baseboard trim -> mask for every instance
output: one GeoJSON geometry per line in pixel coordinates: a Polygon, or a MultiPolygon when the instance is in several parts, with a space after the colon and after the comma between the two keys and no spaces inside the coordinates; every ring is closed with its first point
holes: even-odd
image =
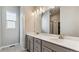
{"type": "Polygon", "coordinates": [[[19,45],[19,43],[15,43],[15,44],[8,45],[6,46],[0,47],[0,50],[4,48],[7,48],[13,45],[19,45]]]}

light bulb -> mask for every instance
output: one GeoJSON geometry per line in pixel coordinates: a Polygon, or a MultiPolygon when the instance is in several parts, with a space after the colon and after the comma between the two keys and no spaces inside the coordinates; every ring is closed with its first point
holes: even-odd
{"type": "Polygon", "coordinates": [[[40,6],[40,13],[42,13],[42,8],[40,6]]]}
{"type": "Polygon", "coordinates": [[[33,17],[34,15],[34,13],[32,12],[33,17]]]}
{"type": "Polygon", "coordinates": [[[39,13],[39,9],[38,8],[36,12],[37,12],[38,15],[39,13]]]}

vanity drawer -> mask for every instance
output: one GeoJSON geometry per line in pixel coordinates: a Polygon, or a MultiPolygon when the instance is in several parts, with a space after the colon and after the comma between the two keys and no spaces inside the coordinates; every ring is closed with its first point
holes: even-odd
{"type": "Polygon", "coordinates": [[[42,52],[52,52],[52,50],[46,47],[42,46],[42,52]]]}
{"type": "Polygon", "coordinates": [[[34,41],[35,42],[39,44],[41,44],[41,40],[37,38],[35,38],[34,41]]]}
{"type": "Polygon", "coordinates": [[[60,52],[73,52],[73,50],[63,47],[60,46],[46,41],[42,41],[42,45],[47,47],[53,50],[53,51],[60,52]]]}

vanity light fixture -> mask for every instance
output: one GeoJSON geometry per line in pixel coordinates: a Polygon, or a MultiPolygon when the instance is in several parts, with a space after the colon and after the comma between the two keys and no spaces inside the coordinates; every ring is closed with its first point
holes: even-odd
{"type": "Polygon", "coordinates": [[[43,14],[45,12],[45,8],[43,8],[42,11],[43,14]]]}
{"type": "Polygon", "coordinates": [[[40,9],[40,14],[41,14],[43,9],[40,7],[40,8],[39,11],[40,9]]]}
{"type": "Polygon", "coordinates": [[[40,8],[33,12],[32,13],[33,17],[35,14],[35,16],[41,14],[45,12],[45,8],[44,7],[40,7],[40,8]]]}
{"type": "Polygon", "coordinates": [[[38,9],[36,10],[37,16],[39,14],[40,10],[38,9]]]}
{"type": "Polygon", "coordinates": [[[36,16],[45,12],[46,10],[55,8],[55,6],[51,6],[46,9],[45,7],[41,7],[37,9],[35,10],[37,11],[32,12],[33,17],[35,15],[36,16]]]}
{"type": "Polygon", "coordinates": [[[36,15],[37,14],[36,10],[35,12],[32,12],[32,16],[36,15]]]}
{"type": "Polygon", "coordinates": [[[34,13],[32,11],[32,16],[34,16],[34,13]]]}

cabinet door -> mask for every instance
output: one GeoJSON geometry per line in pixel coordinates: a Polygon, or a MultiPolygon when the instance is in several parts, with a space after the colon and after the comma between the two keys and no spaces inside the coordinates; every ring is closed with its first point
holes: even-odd
{"type": "Polygon", "coordinates": [[[41,45],[35,42],[34,43],[34,52],[41,52],[41,45]]]}
{"type": "Polygon", "coordinates": [[[30,50],[30,52],[31,52],[35,51],[33,49],[34,44],[33,43],[33,37],[30,37],[29,41],[30,40],[29,46],[30,50]]]}
{"type": "Polygon", "coordinates": [[[41,52],[41,40],[36,38],[34,40],[34,52],[41,52]]]}
{"type": "Polygon", "coordinates": [[[52,52],[52,50],[46,47],[42,46],[42,52],[52,52]]]}
{"type": "Polygon", "coordinates": [[[30,45],[29,47],[30,43],[29,36],[27,36],[27,51],[31,50],[30,49],[30,45]]]}
{"type": "Polygon", "coordinates": [[[27,50],[31,52],[33,52],[33,44],[34,46],[33,41],[33,37],[31,36],[27,36],[27,50]]]}
{"type": "Polygon", "coordinates": [[[27,49],[27,39],[28,39],[26,34],[25,37],[25,49],[27,49]]]}

